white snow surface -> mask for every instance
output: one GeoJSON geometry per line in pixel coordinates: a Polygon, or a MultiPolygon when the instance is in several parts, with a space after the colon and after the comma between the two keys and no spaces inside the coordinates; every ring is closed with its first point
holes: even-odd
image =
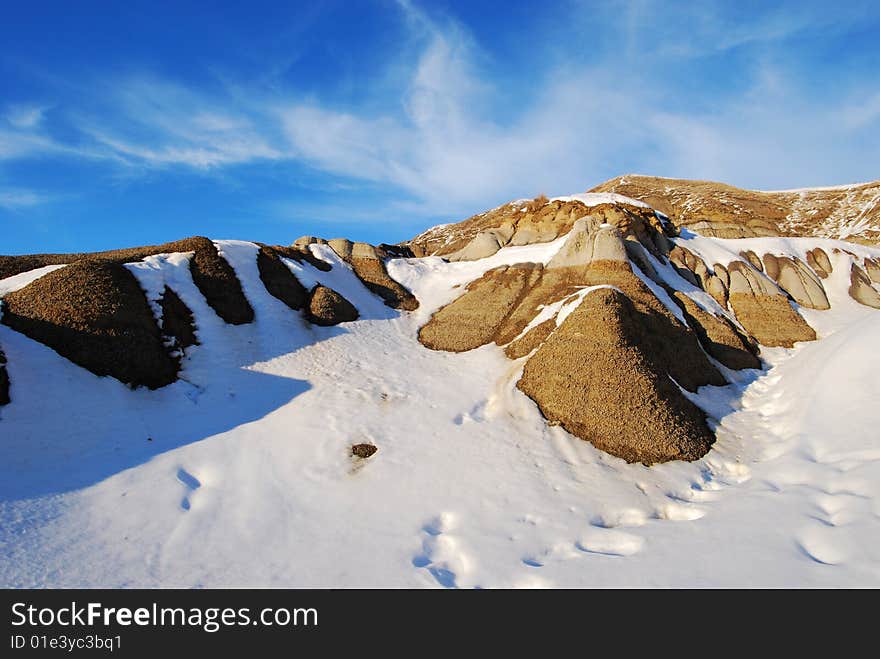
{"type": "Polygon", "coordinates": [[[0,297],[1,297],[25,287],[33,281],[57,269],[64,267],[64,265],[50,265],[22,273],[0,280],[0,297]]]}
{"type": "MultiPolygon", "coordinates": [[[[314,245],[315,254],[334,265],[329,273],[287,260],[306,286],[318,281],[343,293],[362,313],[358,321],[327,328],[310,325],[267,292],[259,280],[252,243],[218,240],[217,245],[235,269],[257,316],[253,324],[232,327],[218,318],[190,279],[187,254],[160,255],[130,266],[152,301],[168,283],[194,313],[200,345],[188,348],[180,381],[156,391],[130,389],[112,378],[95,376],[38,343],[0,324],[0,343],[9,360],[12,402],[0,411],[0,586],[202,587],[206,586],[552,587],[593,586],[879,586],[880,573],[880,410],[876,404],[880,312],[857,304],[846,296],[849,254],[836,254],[834,275],[826,281],[832,310],[801,310],[823,338],[788,349],[764,350],[767,370],[739,372],[736,385],[702,388],[695,399],[712,417],[719,439],[706,457],[693,463],[627,464],[544,422],[535,404],[515,388],[525,360],[509,361],[494,343],[462,354],[428,351],[417,342],[417,329],[483,271],[507,263],[550,260],[563,239],[551,243],[507,248],[481,261],[448,263],[437,257],[391,260],[387,269],[422,301],[413,314],[388,310],[330,251],[314,245]],[[366,461],[351,459],[350,445],[370,441],[380,450],[366,461]]],[[[782,248],[797,251],[824,242],[681,240],[700,254],[736,258],[741,245],[753,244],[758,253],[782,248]]]]}
{"type": "Polygon", "coordinates": [[[834,249],[845,250],[855,255],[862,260],[867,257],[877,257],[880,253],[879,248],[827,238],[775,237],[732,239],[708,238],[687,230],[682,230],[681,236],[673,239],[678,244],[701,256],[710,270],[716,262],[726,266],[731,261],[747,261],[739,255],[741,251],[751,250],[760,257],[768,253],[780,256],[794,256],[806,262],[806,253],[816,247],[822,248],[831,258],[834,249]]]}
{"type": "Polygon", "coordinates": [[[608,203],[617,203],[646,208],[650,208],[650,206],[642,201],[616,193],[580,193],[566,196],[554,197],[549,201],[561,201],[565,202],[578,201],[589,207],[595,206],[608,203]]]}

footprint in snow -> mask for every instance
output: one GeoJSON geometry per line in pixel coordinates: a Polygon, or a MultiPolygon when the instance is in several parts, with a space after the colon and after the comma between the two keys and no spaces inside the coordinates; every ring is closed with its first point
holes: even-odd
{"type": "Polygon", "coordinates": [[[837,565],[845,561],[848,555],[845,544],[841,543],[834,533],[837,529],[830,527],[821,527],[817,526],[801,532],[796,539],[799,549],[809,558],[818,563],[825,565],[837,565]]]}
{"type": "Polygon", "coordinates": [[[460,578],[470,572],[472,567],[470,559],[461,549],[459,540],[448,532],[454,528],[456,519],[452,513],[444,512],[424,524],[422,528],[422,552],[412,559],[412,564],[417,568],[426,570],[442,587],[452,589],[460,587],[460,578]]]}
{"type": "Polygon", "coordinates": [[[623,526],[640,526],[645,524],[648,519],[648,515],[645,511],[635,508],[624,508],[604,512],[598,515],[591,520],[591,524],[596,527],[608,529],[623,526]]]}
{"type": "Polygon", "coordinates": [[[585,532],[576,544],[577,548],[583,552],[600,554],[612,556],[630,556],[636,554],[643,548],[645,541],[643,537],[611,529],[594,528],[585,532]]]}
{"type": "Polygon", "coordinates": [[[180,467],[175,478],[187,488],[187,492],[181,502],[181,508],[185,511],[189,511],[191,508],[191,503],[190,499],[192,495],[197,489],[201,487],[201,482],[195,477],[184,469],[180,467]]]}
{"type": "Polygon", "coordinates": [[[705,516],[706,512],[701,508],[676,501],[672,496],[668,502],[657,507],[654,513],[656,519],[675,521],[691,521],[699,519],[705,516]]]}

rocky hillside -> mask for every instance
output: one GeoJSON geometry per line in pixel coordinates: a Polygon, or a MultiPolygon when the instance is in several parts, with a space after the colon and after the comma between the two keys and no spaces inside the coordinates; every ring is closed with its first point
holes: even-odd
{"type": "Polygon", "coordinates": [[[880,243],[880,181],[835,187],[768,192],[739,189],[722,183],[633,175],[627,175],[609,180],[593,188],[590,192],[605,193],[618,193],[644,202],[669,217],[676,225],[704,235],[725,238],[742,238],[764,236],[808,236],[843,239],[864,244],[880,243]]]}
{"type": "Polygon", "coordinates": [[[878,574],[880,466],[876,436],[876,345],[880,337],[880,248],[835,238],[783,235],[774,223],[724,220],[744,237],[718,237],[722,223],[689,224],[661,202],[605,192],[515,201],[455,224],[436,227],[400,246],[303,237],[286,246],[200,237],[107,253],[0,256],[0,586],[415,586],[468,587],[672,583],[865,585],[878,574]]]}
{"type": "MultiPolygon", "coordinates": [[[[701,457],[713,442],[709,421],[686,394],[706,385],[723,385],[730,381],[724,370],[759,368],[761,347],[789,347],[818,338],[800,309],[829,310],[831,306],[823,282],[833,275],[856,303],[880,309],[880,264],[875,255],[842,242],[818,243],[804,238],[793,244],[766,237],[748,241],[701,237],[693,230],[684,236],[665,213],[615,193],[590,193],[568,197],[514,202],[456,224],[436,227],[407,243],[416,254],[432,252],[453,262],[485,260],[517,245],[546,242],[558,245],[548,263],[514,263],[491,269],[467,286],[463,294],[435,314],[419,333],[420,342],[431,349],[462,352],[494,341],[510,359],[525,360],[518,387],[537,403],[545,418],[614,455],[644,463],[701,457]]],[[[770,234],[768,226],[737,224],[743,232],[770,234]]]]}
{"type": "MultiPolygon", "coordinates": [[[[437,226],[401,246],[376,246],[340,239],[300,238],[289,246],[212,241],[202,236],[162,245],[88,254],[0,257],[2,323],[99,376],[110,376],[134,387],[162,388],[186,376],[187,362],[201,342],[200,321],[206,308],[228,326],[262,322],[252,303],[256,285],[308,325],[324,327],[357,323],[363,311],[332,283],[347,272],[356,280],[355,299],[369,294],[400,314],[415,312],[418,341],[429,350],[460,354],[493,344],[516,366],[518,390],[534,402],[545,420],[625,461],[646,463],[699,459],[713,446],[716,420],[698,401],[702,386],[724,387],[737,379],[736,371],[762,368],[762,352],[817,339],[814,312],[835,313],[842,295],[853,304],[880,309],[880,251],[852,243],[815,237],[862,198],[861,212],[840,222],[866,239],[873,206],[865,200],[877,186],[805,193],[754,193],[708,183],[625,177],[599,186],[603,191],[548,199],[518,200],[454,224],[437,226]],[[424,284],[412,275],[422,264],[475,275],[441,292],[444,302],[425,309],[412,291],[424,284]],[[807,230],[791,218],[812,217],[807,230]]],[[[0,357],[0,404],[15,399],[14,355],[0,357]]]]}
{"type": "MultiPolygon", "coordinates": [[[[255,313],[242,288],[239,275],[223,253],[223,246],[203,237],[194,237],[166,244],[87,254],[43,254],[0,257],[2,323],[50,347],[77,364],[100,376],[108,375],[133,386],[161,387],[176,381],[187,348],[198,343],[193,314],[163,274],[170,257],[179,256],[193,284],[218,318],[229,325],[255,323],[255,313]]],[[[335,256],[337,268],[348,267],[366,288],[381,298],[388,307],[412,310],[418,306],[414,297],[388,275],[384,263],[387,255],[381,248],[342,239],[329,241],[307,237],[288,247],[251,244],[253,264],[266,291],[295,312],[300,312],[304,321],[325,327],[358,319],[358,310],[338,292],[322,284],[323,274],[333,270],[333,259],[321,258],[306,245],[321,244],[335,256]]],[[[0,405],[9,398],[4,356],[0,360],[0,405]]]]}

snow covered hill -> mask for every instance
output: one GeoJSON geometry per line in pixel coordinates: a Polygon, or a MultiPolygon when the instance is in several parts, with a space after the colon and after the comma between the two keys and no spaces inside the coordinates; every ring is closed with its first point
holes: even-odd
{"type": "Polygon", "coordinates": [[[0,295],[6,299],[0,333],[11,402],[0,407],[0,582],[5,586],[383,586],[449,587],[680,586],[880,586],[880,413],[876,407],[880,330],[880,248],[818,237],[715,238],[676,229],[665,216],[619,195],[575,196],[513,203],[459,224],[436,228],[411,241],[412,255],[339,241],[301,240],[294,250],[238,241],[188,242],[66,265],[61,255],[41,255],[24,269],[1,260],[0,295]],[[608,382],[627,384],[633,375],[650,400],[697,411],[711,441],[686,444],[688,462],[674,457],[691,423],[671,416],[668,453],[655,458],[630,436],[633,422],[659,412],[640,398],[623,407],[608,382]],[[122,311],[145,351],[167,350],[170,383],[139,382],[143,360],[120,365],[67,350],[44,325],[54,323],[113,356],[133,335],[94,323],[122,311]],[[555,377],[564,389],[590,382],[579,409],[556,404],[564,392],[541,389],[555,377]],[[109,301],[70,297],[74,275],[101,286],[109,301]],[[664,332],[659,342],[625,320],[647,318],[664,332]],[[142,301],[126,297],[128,272],[144,294],[142,301]],[[358,443],[379,449],[367,459],[351,454],[358,443]],[[598,327],[608,341],[594,345],[586,327],[598,327]],[[610,353],[621,357],[600,371],[589,370],[610,353]],[[589,434],[618,427],[615,438],[589,434]],[[230,287],[225,262],[240,287],[230,287]]]}
{"type": "Polygon", "coordinates": [[[674,219],[679,226],[687,227],[701,234],[729,238],[775,235],[838,238],[868,244],[876,244],[880,239],[880,181],[838,186],[775,191],[744,190],[720,183],[635,175],[627,175],[607,181],[593,188],[593,192],[620,193],[644,201],[674,219]]]}

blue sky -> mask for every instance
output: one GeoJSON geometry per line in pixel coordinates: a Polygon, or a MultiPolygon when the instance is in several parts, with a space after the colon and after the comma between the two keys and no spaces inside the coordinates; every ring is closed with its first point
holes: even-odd
{"type": "Polygon", "coordinates": [[[396,243],[435,223],[457,220],[515,198],[581,191],[624,172],[711,179],[757,189],[831,185],[880,178],[880,6],[875,2],[639,2],[354,0],[305,3],[260,2],[4,2],[0,32],[0,253],[91,250],[168,241],[193,234],[287,243],[304,234],[396,243]]]}

